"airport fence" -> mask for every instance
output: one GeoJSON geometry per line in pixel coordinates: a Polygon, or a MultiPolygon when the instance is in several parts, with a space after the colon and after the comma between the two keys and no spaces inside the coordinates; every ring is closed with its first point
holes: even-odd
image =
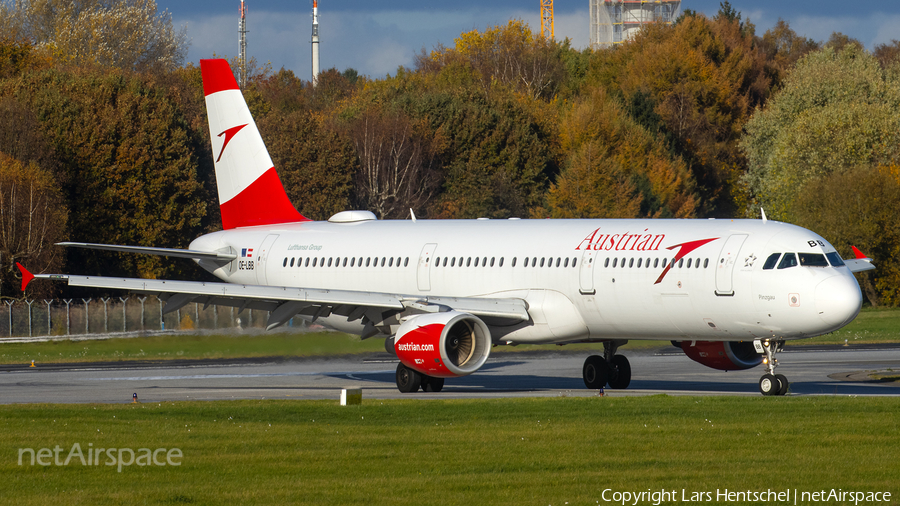
{"type": "MultiPolygon", "coordinates": [[[[162,310],[165,303],[157,297],[144,297],[130,296],[126,297],[75,299],[4,300],[0,305],[0,339],[9,338],[82,336],[164,332],[165,331],[215,330],[265,328],[269,312],[247,309],[241,312],[234,308],[212,306],[204,307],[198,303],[191,303],[176,311],[163,315],[162,310]]],[[[305,326],[305,321],[292,319],[285,326],[305,326]]]]}

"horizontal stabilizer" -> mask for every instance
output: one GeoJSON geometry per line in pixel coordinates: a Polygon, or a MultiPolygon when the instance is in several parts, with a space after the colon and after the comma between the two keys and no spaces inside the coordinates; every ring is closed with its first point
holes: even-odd
{"type": "Polygon", "coordinates": [[[216,262],[229,262],[238,256],[233,254],[218,252],[208,252],[183,249],[146,247],[117,245],[71,242],[62,242],[56,244],[61,246],[110,251],[143,254],[173,257],[210,260],[216,262]]]}

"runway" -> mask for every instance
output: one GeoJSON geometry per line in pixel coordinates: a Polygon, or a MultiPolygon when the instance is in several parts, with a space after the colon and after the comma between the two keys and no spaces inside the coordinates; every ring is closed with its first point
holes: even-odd
{"type": "MultiPolygon", "coordinates": [[[[231,363],[215,361],[173,364],[105,364],[25,367],[21,366],[0,366],[0,403],[127,403],[135,392],[141,402],[238,399],[338,399],[342,388],[363,388],[363,399],[436,399],[541,396],[594,396],[598,392],[585,389],[581,376],[582,365],[587,353],[582,352],[494,353],[482,369],[470,376],[447,380],[443,392],[402,394],[396,390],[394,376],[397,362],[388,355],[343,358],[231,363]]],[[[900,382],[880,382],[869,379],[865,371],[900,370],[900,346],[861,348],[823,348],[799,351],[787,350],[779,354],[778,372],[787,376],[792,384],[788,395],[837,395],[900,396],[900,382]]],[[[707,368],[692,361],[676,349],[631,350],[624,347],[619,351],[630,359],[633,379],[628,390],[606,390],[606,395],[625,396],[658,394],[681,395],[759,395],[758,381],[763,372],[762,366],[743,371],[723,372],[707,368]]]]}

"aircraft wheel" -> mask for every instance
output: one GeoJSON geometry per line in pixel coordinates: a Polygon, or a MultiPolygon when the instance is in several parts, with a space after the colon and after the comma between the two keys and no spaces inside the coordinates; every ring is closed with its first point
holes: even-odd
{"type": "Polygon", "coordinates": [[[607,364],[602,356],[593,355],[586,358],[583,368],[583,379],[585,384],[588,389],[601,389],[606,385],[609,375],[609,369],[607,364]]]}
{"type": "Polygon", "coordinates": [[[396,383],[400,392],[405,393],[413,393],[419,390],[422,380],[422,375],[415,371],[406,367],[402,363],[398,365],[396,373],[396,383]]]}
{"type": "Polygon", "coordinates": [[[422,383],[422,390],[426,392],[440,392],[443,388],[445,379],[427,376],[423,376],[422,383]]]}
{"type": "Polygon", "coordinates": [[[760,391],[763,395],[768,396],[777,395],[781,388],[781,384],[777,377],[771,374],[766,373],[762,376],[759,382],[760,391]]]}
{"type": "Polygon", "coordinates": [[[788,389],[789,385],[788,379],[784,375],[780,374],[775,374],[775,378],[779,381],[780,387],[776,395],[782,396],[786,394],[788,389]]]}
{"type": "Polygon", "coordinates": [[[614,355],[612,358],[612,369],[609,380],[609,387],[617,389],[624,389],[629,386],[631,378],[631,368],[628,359],[622,355],[614,355]]]}

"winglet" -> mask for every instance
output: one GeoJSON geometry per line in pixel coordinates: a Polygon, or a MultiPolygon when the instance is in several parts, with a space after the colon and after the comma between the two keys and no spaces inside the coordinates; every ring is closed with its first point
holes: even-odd
{"type": "Polygon", "coordinates": [[[859,249],[854,246],[851,245],[851,247],[856,259],[862,259],[867,258],[865,254],[860,251],[859,249]]]}
{"type": "Polygon", "coordinates": [[[27,285],[36,277],[17,261],[16,264],[22,275],[22,281],[21,290],[24,292],[27,286],[27,285]]]}

